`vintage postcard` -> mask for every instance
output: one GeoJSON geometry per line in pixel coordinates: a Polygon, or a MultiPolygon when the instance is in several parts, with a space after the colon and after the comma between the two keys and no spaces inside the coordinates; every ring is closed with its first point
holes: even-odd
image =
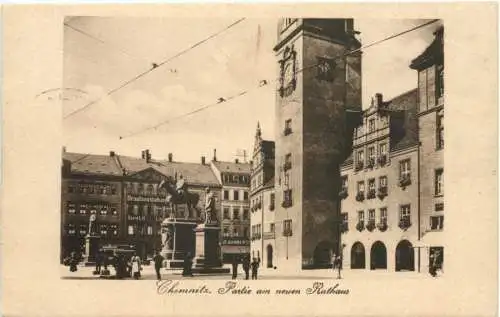
{"type": "Polygon", "coordinates": [[[4,70],[3,77],[2,295],[4,315],[125,316],[228,315],[371,316],[496,316],[497,302],[497,89],[497,17],[496,4],[331,4],[317,5],[148,5],[4,6],[3,13],[4,70]]]}

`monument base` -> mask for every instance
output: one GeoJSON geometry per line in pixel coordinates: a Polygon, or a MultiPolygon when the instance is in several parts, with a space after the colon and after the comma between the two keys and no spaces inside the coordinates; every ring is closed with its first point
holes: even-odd
{"type": "Polygon", "coordinates": [[[228,273],[231,271],[227,268],[223,268],[222,263],[219,240],[220,232],[220,227],[216,224],[200,224],[195,229],[196,253],[194,260],[194,266],[192,270],[193,273],[212,274],[228,273]]]}
{"type": "Polygon", "coordinates": [[[96,264],[96,257],[99,247],[99,243],[100,237],[97,235],[87,235],[85,239],[85,255],[84,260],[83,262],[84,266],[95,266],[96,264]]]}

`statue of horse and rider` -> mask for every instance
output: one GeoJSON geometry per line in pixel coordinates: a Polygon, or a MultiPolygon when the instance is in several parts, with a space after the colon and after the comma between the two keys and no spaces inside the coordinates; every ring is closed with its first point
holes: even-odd
{"type": "MultiPolygon", "coordinates": [[[[190,214],[193,214],[193,210],[195,212],[200,198],[199,194],[188,192],[188,185],[184,178],[182,174],[177,175],[177,172],[174,179],[165,179],[160,182],[159,188],[164,188],[167,192],[167,202],[175,206],[181,204],[186,204],[190,214]]],[[[205,223],[210,223],[216,219],[215,214],[215,206],[213,194],[211,193],[209,188],[206,188],[205,215],[205,223]]]]}

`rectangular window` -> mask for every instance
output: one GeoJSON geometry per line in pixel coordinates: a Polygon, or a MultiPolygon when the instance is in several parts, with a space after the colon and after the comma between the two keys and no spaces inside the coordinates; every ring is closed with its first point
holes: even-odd
{"type": "Polygon", "coordinates": [[[358,221],[360,222],[364,222],[364,211],[358,211],[358,221]]]}
{"type": "Polygon", "coordinates": [[[76,208],[74,203],[68,203],[68,213],[73,214],[77,213],[76,212],[76,208]]]}
{"type": "Polygon", "coordinates": [[[357,187],[357,192],[360,193],[364,193],[365,191],[365,185],[364,181],[360,181],[362,182],[358,182],[357,187]]]}
{"type": "Polygon", "coordinates": [[[444,148],[444,116],[443,111],[441,111],[437,113],[436,130],[436,147],[438,150],[444,148]]]}
{"type": "Polygon", "coordinates": [[[246,238],[248,238],[248,229],[246,226],[243,230],[243,236],[246,238]]]}
{"type": "Polygon", "coordinates": [[[285,121],[285,125],[284,134],[285,136],[291,134],[292,132],[291,123],[292,125],[292,121],[293,120],[289,119],[285,121]]]}
{"type": "Polygon", "coordinates": [[[444,94],[444,67],[445,66],[442,65],[438,66],[438,73],[437,88],[437,92],[438,98],[442,97],[444,94]]]}
{"type": "Polygon", "coordinates": [[[435,211],[438,212],[444,211],[444,203],[439,203],[435,204],[435,211]]]}
{"type": "Polygon", "coordinates": [[[228,190],[224,190],[224,200],[229,200],[229,191],[228,190]]]}
{"type": "Polygon", "coordinates": [[[283,221],[283,235],[286,236],[291,236],[292,234],[292,220],[290,219],[283,221]]]}
{"type": "Polygon", "coordinates": [[[375,157],[375,148],[373,147],[369,147],[368,150],[368,159],[373,159],[374,161],[375,157]]]}
{"type": "Polygon", "coordinates": [[[273,233],[275,232],[275,224],[274,223],[270,223],[270,232],[273,233]]]}
{"type": "Polygon", "coordinates": [[[230,219],[229,213],[229,209],[228,207],[224,207],[223,212],[223,219],[230,219]]]}
{"type": "Polygon", "coordinates": [[[387,221],[387,208],[383,207],[385,208],[380,208],[380,219],[383,223],[383,221],[387,221]]]}
{"type": "Polygon", "coordinates": [[[410,205],[403,205],[401,206],[400,207],[400,220],[409,219],[411,214],[410,213],[410,205]]]}
{"type": "Polygon", "coordinates": [[[419,82],[419,98],[420,110],[421,112],[427,110],[427,72],[425,68],[424,70],[420,71],[419,74],[418,78],[419,82]]]}
{"type": "Polygon", "coordinates": [[[134,233],[134,227],[131,225],[129,225],[128,228],[128,233],[129,235],[133,235],[134,233]]]}
{"type": "Polygon", "coordinates": [[[383,188],[387,187],[387,176],[381,176],[379,179],[379,186],[383,188]]]}
{"type": "Polygon", "coordinates": [[[233,193],[233,200],[238,201],[239,199],[239,192],[238,190],[234,190],[233,193]]]}
{"type": "Polygon", "coordinates": [[[375,119],[370,119],[369,122],[369,132],[374,132],[375,130],[375,119]]]}
{"type": "Polygon", "coordinates": [[[67,228],[68,235],[76,235],[76,231],[75,226],[74,224],[68,224],[67,228]]]}
{"type": "Polygon", "coordinates": [[[246,207],[243,211],[243,220],[248,220],[249,218],[249,211],[246,207]]]}
{"type": "Polygon", "coordinates": [[[275,201],[275,195],[276,194],[272,193],[270,195],[270,204],[274,209],[275,201]]]}
{"type": "Polygon", "coordinates": [[[375,179],[369,179],[368,183],[369,185],[369,190],[371,191],[375,191],[375,179]]]}
{"type": "Polygon", "coordinates": [[[239,220],[240,216],[240,208],[238,207],[234,207],[233,214],[233,219],[235,220],[239,220]]]}
{"type": "Polygon", "coordinates": [[[380,155],[386,155],[387,153],[387,145],[386,143],[382,143],[379,145],[379,149],[380,155]]]}
{"type": "Polygon", "coordinates": [[[283,193],[284,200],[283,202],[284,206],[288,207],[292,205],[292,191],[290,188],[289,190],[285,190],[283,193]]]}
{"type": "Polygon", "coordinates": [[[249,195],[247,191],[244,191],[244,201],[248,201],[249,197],[249,195]]]}
{"type": "Polygon", "coordinates": [[[400,179],[410,178],[411,174],[410,169],[410,160],[408,159],[400,162],[400,179]]]}
{"type": "Polygon", "coordinates": [[[153,230],[152,226],[148,226],[147,229],[147,235],[153,235],[153,230]]]}
{"type": "Polygon", "coordinates": [[[363,162],[364,160],[364,151],[360,150],[362,151],[358,151],[357,154],[357,161],[359,162],[363,162]]]}
{"type": "Polygon", "coordinates": [[[368,220],[371,221],[375,221],[375,209],[370,209],[368,212],[368,220]]]}
{"type": "MultiPolygon", "coordinates": [[[[224,227],[223,230],[223,235],[224,237],[228,237],[229,235],[229,229],[228,227],[224,227]]],[[[255,229],[252,225],[252,231],[255,229]]]]}
{"type": "Polygon", "coordinates": [[[443,228],[444,216],[440,215],[441,216],[430,216],[430,222],[431,230],[442,230],[443,228]]]}
{"type": "Polygon", "coordinates": [[[233,237],[237,237],[238,235],[238,229],[237,228],[233,228],[233,229],[232,233],[233,237]]]}
{"type": "Polygon", "coordinates": [[[82,214],[86,214],[87,212],[87,205],[85,204],[80,204],[79,209],[79,213],[82,214]]]}
{"type": "Polygon", "coordinates": [[[436,196],[445,194],[444,193],[444,188],[443,173],[443,169],[436,169],[435,172],[435,194],[436,196]]]}
{"type": "Polygon", "coordinates": [[[292,158],[290,153],[285,156],[285,160],[284,169],[287,170],[291,169],[292,167],[292,158]]]}

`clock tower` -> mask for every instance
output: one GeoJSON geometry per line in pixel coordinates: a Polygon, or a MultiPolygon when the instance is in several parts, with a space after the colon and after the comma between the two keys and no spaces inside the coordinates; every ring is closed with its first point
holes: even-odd
{"type": "Polygon", "coordinates": [[[338,195],[340,188],[340,164],[349,155],[352,142],[352,132],[361,110],[361,51],[345,54],[358,49],[361,45],[354,35],[353,19],[298,19],[286,18],[279,21],[277,43],[274,49],[277,58],[278,82],[276,92],[275,180],[276,200],[276,259],[278,268],[301,269],[331,266],[332,253],[338,254],[341,243],[339,239],[340,201],[338,195]]]}

